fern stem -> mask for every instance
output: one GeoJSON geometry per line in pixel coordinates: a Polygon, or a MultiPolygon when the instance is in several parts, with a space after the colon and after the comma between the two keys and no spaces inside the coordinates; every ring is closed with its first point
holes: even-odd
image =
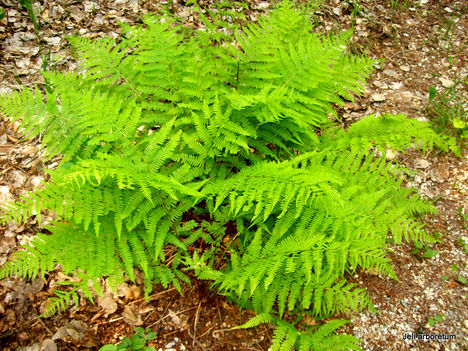
{"type": "Polygon", "coordinates": [[[166,214],[171,222],[172,227],[173,227],[174,232],[178,238],[179,235],[177,229],[177,228],[175,225],[175,223],[167,207],[161,194],[159,190],[157,190],[159,196],[161,200],[161,203],[166,214]]]}
{"type": "Polygon", "coordinates": [[[236,90],[238,90],[239,86],[239,75],[240,65],[240,61],[238,61],[237,64],[236,80],[236,90]]]}

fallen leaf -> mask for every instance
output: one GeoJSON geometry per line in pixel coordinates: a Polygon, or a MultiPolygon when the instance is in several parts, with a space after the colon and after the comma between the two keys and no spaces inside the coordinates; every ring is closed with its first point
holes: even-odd
{"type": "Polygon", "coordinates": [[[11,309],[7,309],[4,315],[4,320],[11,326],[15,324],[16,322],[16,317],[15,312],[11,309]]]}
{"type": "Polygon", "coordinates": [[[126,300],[134,300],[139,298],[141,294],[141,291],[139,287],[135,285],[131,285],[133,286],[128,287],[128,289],[126,290],[124,295],[126,300]]]}
{"type": "Polygon", "coordinates": [[[124,309],[122,316],[125,322],[133,326],[138,326],[143,324],[142,318],[139,314],[135,313],[131,307],[127,305],[124,309]]]}
{"type": "Polygon", "coordinates": [[[98,303],[100,307],[104,310],[106,318],[109,315],[114,313],[117,309],[117,304],[113,298],[111,293],[109,292],[108,292],[98,299],[98,303]]]}
{"type": "Polygon", "coordinates": [[[181,322],[180,318],[178,316],[174,311],[170,310],[169,311],[169,316],[170,316],[173,323],[174,324],[177,326],[180,326],[181,322]]]}
{"type": "Polygon", "coordinates": [[[400,69],[405,72],[409,72],[411,68],[409,67],[411,66],[406,65],[402,65],[401,64],[400,69]]]}
{"type": "Polygon", "coordinates": [[[414,167],[418,169],[424,169],[429,167],[430,165],[429,161],[428,161],[424,159],[416,159],[414,162],[414,167]]]}
{"type": "Polygon", "coordinates": [[[41,351],[57,351],[57,346],[53,340],[51,339],[46,339],[42,342],[42,346],[41,351]]]}
{"type": "Polygon", "coordinates": [[[52,340],[59,340],[64,338],[68,336],[69,335],[66,328],[63,326],[61,327],[59,327],[56,332],[52,337],[52,340]]]}

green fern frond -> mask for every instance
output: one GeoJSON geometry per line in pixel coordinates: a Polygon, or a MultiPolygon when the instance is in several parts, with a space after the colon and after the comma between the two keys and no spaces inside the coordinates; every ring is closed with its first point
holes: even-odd
{"type": "Polygon", "coordinates": [[[263,313],[255,316],[247,322],[240,326],[235,328],[249,328],[257,326],[261,324],[270,323],[274,324],[276,327],[273,338],[273,343],[271,347],[272,351],[291,350],[310,351],[333,350],[362,350],[357,344],[361,341],[357,338],[344,334],[333,335],[333,332],[349,322],[344,320],[334,320],[309,330],[298,330],[295,325],[282,320],[269,314],[263,313]]]}

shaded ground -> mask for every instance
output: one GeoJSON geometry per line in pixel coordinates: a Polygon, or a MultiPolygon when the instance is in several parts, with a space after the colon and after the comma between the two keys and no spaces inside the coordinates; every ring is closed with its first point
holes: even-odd
{"type": "MultiPolygon", "coordinates": [[[[417,173],[405,184],[418,187],[423,196],[434,201],[440,213],[425,219],[430,231],[441,235],[442,241],[430,248],[438,253],[432,259],[423,259],[420,254],[413,254],[413,245],[393,246],[391,254],[400,282],[367,273],[360,273],[350,278],[367,289],[379,314],[364,312],[353,317],[352,324],[342,330],[363,339],[365,350],[465,350],[468,346],[468,289],[458,278],[467,278],[467,255],[460,240],[468,242],[467,222],[462,218],[468,211],[468,159],[446,154],[411,152],[403,157],[390,151],[387,158],[398,157],[417,173]],[[455,341],[403,341],[404,332],[423,332],[455,334],[455,341]],[[441,315],[441,321],[432,326],[427,321],[441,315]]],[[[164,349],[181,350],[267,350],[272,338],[271,328],[261,327],[249,330],[228,330],[250,319],[251,314],[227,303],[225,299],[210,293],[207,286],[194,280],[193,285],[184,287],[184,298],[175,291],[156,287],[149,303],[142,299],[140,286],[121,286],[118,293],[93,305],[83,299],[82,304],[53,317],[41,320],[36,318],[44,308],[44,301],[53,294],[54,282],[65,277],[58,271],[28,284],[14,278],[0,281],[0,348],[4,350],[75,350],[98,349],[103,343],[113,343],[132,333],[134,323],[149,327],[159,334],[153,346],[164,349]]],[[[355,31],[350,50],[367,52],[371,58],[384,58],[372,76],[364,96],[340,109],[344,125],[374,113],[404,113],[412,118],[427,119],[428,90],[433,85],[439,92],[464,79],[468,74],[466,65],[468,28],[467,5],[465,1],[327,1],[314,19],[320,32],[353,27],[355,31]]],[[[41,24],[38,42],[31,20],[16,0],[3,0],[2,8],[6,9],[8,15],[0,21],[0,94],[24,85],[32,86],[43,83],[39,73],[47,56],[48,69],[73,69],[76,65],[64,38],[72,33],[92,37],[119,34],[118,21],[136,23],[144,12],[157,10],[160,5],[147,1],[122,0],[110,1],[70,1],[60,0],[34,3],[34,8],[41,24]]],[[[38,186],[45,177],[43,169],[56,167],[54,160],[46,165],[42,163],[38,140],[25,142],[20,138],[15,125],[8,127],[2,119],[0,126],[0,203],[18,198],[21,194],[38,186]]],[[[21,244],[26,244],[39,229],[33,221],[24,226],[8,225],[0,229],[0,265],[21,244]]],[[[200,27],[200,21],[182,3],[174,2],[173,10],[182,16],[189,26],[200,27]]],[[[271,5],[263,2],[249,2],[250,9],[244,11],[248,20],[254,20],[271,5]]],[[[459,94],[460,101],[467,102],[466,86],[459,94]]]]}

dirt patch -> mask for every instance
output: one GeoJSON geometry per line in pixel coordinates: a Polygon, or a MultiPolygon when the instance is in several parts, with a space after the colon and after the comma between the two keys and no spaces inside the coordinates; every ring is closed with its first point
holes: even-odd
{"type": "MultiPolygon", "coordinates": [[[[349,279],[366,288],[378,311],[376,315],[367,311],[349,317],[353,323],[341,330],[362,338],[364,350],[465,350],[468,345],[468,287],[457,278],[467,278],[467,255],[462,243],[468,241],[467,222],[462,217],[468,212],[467,193],[468,164],[466,155],[460,159],[450,154],[411,152],[403,156],[398,155],[407,167],[415,170],[415,176],[407,179],[406,186],[416,186],[424,197],[435,202],[439,214],[425,217],[430,232],[441,237],[441,242],[427,248],[438,252],[433,258],[422,258],[423,251],[413,254],[415,247],[408,244],[392,246],[390,254],[399,282],[368,273],[358,272],[349,279]],[[403,340],[404,332],[455,335],[455,340],[433,341],[403,340]]],[[[272,338],[272,329],[266,326],[248,330],[229,330],[253,317],[251,312],[241,310],[210,291],[206,284],[192,279],[192,285],[183,287],[184,297],[175,291],[156,287],[147,303],[141,296],[141,286],[123,286],[119,295],[111,296],[116,305],[103,308],[103,302],[93,305],[85,300],[68,310],[50,318],[40,320],[36,318],[44,307],[44,301],[53,294],[54,283],[61,277],[59,272],[53,272],[44,278],[27,283],[16,278],[0,281],[0,347],[4,350],[33,350],[46,349],[71,350],[98,349],[103,343],[114,343],[131,334],[135,324],[149,327],[159,334],[152,346],[168,350],[267,350],[272,338]]],[[[463,1],[394,1],[388,0],[336,1],[328,0],[314,18],[318,31],[338,30],[355,27],[350,47],[355,52],[366,52],[370,57],[382,59],[373,75],[363,96],[339,109],[345,125],[371,114],[403,113],[412,118],[427,119],[428,90],[432,85],[438,92],[467,77],[466,53],[468,32],[467,3],[463,1]]],[[[75,69],[76,63],[64,38],[70,34],[92,37],[119,36],[118,21],[137,24],[144,13],[158,11],[165,3],[132,0],[98,1],[42,1],[32,4],[41,25],[38,38],[27,12],[12,0],[4,0],[2,6],[7,14],[0,22],[0,94],[25,85],[30,87],[44,83],[39,73],[47,61],[48,69],[64,70],[75,69]]],[[[15,200],[47,179],[43,169],[56,167],[57,159],[43,164],[39,140],[23,141],[16,126],[0,121],[0,202],[15,200]]],[[[10,224],[0,229],[0,265],[19,245],[28,243],[39,228],[33,220],[24,226],[10,224]]],[[[171,10],[181,15],[188,26],[201,27],[200,21],[183,3],[175,1],[171,10]]],[[[250,2],[243,11],[248,20],[254,20],[272,4],[265,1],[250,2]]],[[[466,102],[468,93],[465,89],[459,99],[466,102]]]]}

